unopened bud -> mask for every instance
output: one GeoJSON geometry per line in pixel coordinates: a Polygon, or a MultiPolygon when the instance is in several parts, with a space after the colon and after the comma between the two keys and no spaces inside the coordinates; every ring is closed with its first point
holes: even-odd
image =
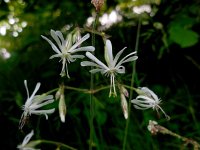
{"type": "Polygon", "coordinates": [[[147,129],[152,133],[150,134],[156,135],[158,131],[159,130],[155,127],[159,124],[155,121],[149,120],[149,126],[148,124],[147,129]]]}
{"type": "Polygon", "coordinates": [[[60,118],[63,123],[65,122],[65,118],[67,111],[67,110],[65,102],[64,94],[63,93],[60,97],[59,104],[59,112],[60,118]]]}
{"type": "Polygon", "coordinates": [[[95,7],[97,12],[99,12],[104,3],[104,0],[91,0],[91,2],[95,7]]]}
{"type": "Polygon", "coordinates": [[[59,89],[56,93],[55,95],[55,99],[58,100],[59,99],[61,95],[61,92],[60,87],[59,89]]]}
{"type": "MultiPolygon", "coordinates": [[[[78,26],[76,29],[75,27],[74,33],[72,37],[72,39],[73,43],[74,43],[78,42],[81,38],[80,28],[79,30],[78,26]]],[[[79,46],[80,46],[80,45],[79,44],[79,46]]]]}
{"type": "Polygon", "coordinates": [[[129,118],[128,117],[128,105],[124,94],[122,93],[120,94],[121,100],[121,105],[124,116],[125,119],[129,118]]]}
{"type": "Polygon", "coordinates": [[[127,89],[123,86],[121,86],[122,93],[127,97],[129,97],[129,94],[127,89]]]}

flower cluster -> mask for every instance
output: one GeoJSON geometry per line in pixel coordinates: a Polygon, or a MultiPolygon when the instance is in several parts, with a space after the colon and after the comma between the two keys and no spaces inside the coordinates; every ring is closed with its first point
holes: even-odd
{"type": "MultiPolygon", "coordinates": [[[[46,36],[41,35],[43,39],[49,43],[56,54],[53,55],[49,58],[52,59],[58,57],[62,63],[62,69],[60,75],[63,76],[67,75],[69,79],[68,64],[75,61],[77,59],[83,59],[85,56],[82,54],[75,54],[78,52],[83,52],[84,50],[86,57],[91,61],[82,61],[80,66],[89,66],[92,68],[89,72],[93,74],[99,72],[103,75],[110,78],[110,86],[109,97],[112,95],[117,97],[116,84],[116,76],[120,74],[125,74],[125,70],[124,63],[132,62],[138,59],[138,56],[136,56],[136,51],[132,52],[125,56],[120,59],[126,47],[125,47],[117,53],[114,58],[113,53],[112,44],[110,40],[105,40],[104,57],[106,64],[99,60],[92,52],[96,49],[92,46],[87,46],[81,47],[81,44],[91,36],[87,34],[81,38],[80,33],[78,32],[70,32],[65,41],[61,32],[52,30],[51,29],[50,33],[52,37],[56,42],[57,46],[50,40],[46,36]]],[[[26,79],[24,82],[27,94],[27,99],[25,103],[22,108],[24,111],[22,114],[19,124],[19,128],[22,129],[27,119],[31,114],[40,115],[45,115],[46,119],[48,119],[48,114],[52,114],[55,110],[55,108],[49,109],[43,109],[42,107],[54,102],[53,95],[41,94],[43,95],[35,95],[39,89],[41,84],[37,83],[35,88],[33,92],[30,97],[26,79]]],[[[136,98],[131,101],[136,109],[140,109],[144,110],[150,108],[157,111],[160,109],[169,120],[169,117],[159,105],[161,101],[155,93],[146,87],[142,87],[134,90],[139,94],[136,98]]],[[[65,122],[65,118],[67,111],[67,107],[65,102],[64,87],[62,84],[56,94],[56,99],[59,99],[59,106],[58,106],[60,118],[63,123],[65,122]]],[[[120,94],[122,111],[126,120],[129,116],[128,105],[126,98],[130,96],[126,88],[117,82],[120,94]]],[[[17,148],[21,150],[34,150],[33,146],[28,143],[31,138],[34,134],[32,130],[24,139],[21,145],[18,145],[17,148]]],[[[98,1],[92,0],[92,2],[98,10],[102,5],[104,1],[98,1]]],[[[150,130],[152,129],[150,125],[150,130]]]]}

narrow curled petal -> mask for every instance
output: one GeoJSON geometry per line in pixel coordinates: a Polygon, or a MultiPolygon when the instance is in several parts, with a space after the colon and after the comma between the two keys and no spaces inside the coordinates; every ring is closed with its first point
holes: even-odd
{"type": "Polygon", "coordinates": [[[89,73],[95,74],[93,73],[102,72],[100,73],[104,74],[104,69],[93,69],[89,71],[91,72],[89,73]]]}
{"type": "Polygon", "coordinates": [[[71,58],[74,59],[78,59],[76,58],[82,59],[86,56],[82,55],[72,55],[71,58]]]}
{"type": "Polygon", "coordinates": [[[71,52],[83,42],[89,38],[90,37],[89,33],[87,34],[83,37],[69,49],[68,52],[71,52]]]}
{"type": "Polygon", "coordinates": [[[55,40],[59,48],[62,49],[62,45],[64,43],[64,39],[63,36],[61,36],[63,34],[60,31],[57,31],[55,32],[54,30],[51,29],[50,33],[51,33],[51,35],[53,38],[55,40]],[[62,38],[60,39],[60,37],[62,38]],[[57,34],[58,33],[58,35],[57,34]],[[60,35],[58,36],[58,35],[60,35]]]}
{"type": "Polygon", "coordinates": [[[123,52],[126,48],[125,46],[123,49],[118,52],[113,61],[114,66],[115,66],[119,58],[123,52]]]}
{"type": "Polygon", "coordinates": [[[92,60],[105,69],[109,70],[109,68],[99,60],[92,54],[90,52],[86,52],[86,56],[92,60]]]}
{"type": "Polygon", "coordinates": [[[81,47],[73,50],[69,53],[73,53],[83,51],[88,51],[92,52],[96,49],[92,46],[84,46],[86,47],[81,47]]]}
{"type": "MultiPolygon", "coordinates": [[[[53,113],[55,110],[55,108],[51,108],[53,109],[41,110],[33,110],[32,109],[31,114],[39,115],[44,114],[44,115],[53,113]]],[[[47,115],[46,118],[47,119],[48,119],[47,115]]]]}
{"type": "Polygon", "coordinates": [[[123,61],[123,63],[130,62],[138,59],[138,56],[134,56],[130,57],[127,59],[123,61]]]}
{"type": "MultiPolygon", "coordinates": [[[[125,59],[132,55],[136,54],[136,52],[133,52],[127,55],[122,59],[121,60],[121,61],[117,63],[116,67],[122,65],[120,64],[126,63],[123,61],[127,60],[125,59]]],[[[137,57],[136,58],[137,60],[137,57]]]]}
{"type": "Polygon", "coordinates": [[[32,103],[36,104],[40,104],[41,102],[49,100],[53,100],[53,95],[36,95],[32,101],[32,103]]]}
{"type": "Polygon", "coordinates": [[[63,36],[61,32],[60,31],[56,31],[56,35],[58,36],[61,41],[61,45],[64,46],[63,44],[65,44],[65,41],[63,36]]]}
{"type": "Polygon", "coordinates": [[[22,143],[23,147],[24,146],[29,142],[31,138],[34,134],[34,133],[33,129],[24,139],[22,143]]]}
{"type": "Polygon", "coordinates": [[[52,59],[58,57],[62,57],[62,56],[61,52],[60,54],[56,54],[52,55],[49,59],[52,59]]]}
{"type": "Polygon", "coordinates": [[[159,101],[158,97],[153,91],[146,87],[142,87],[141,90],[143,92],[149,97],[154,99],[155,101],[159,101]]]}
{"type": "Polygon", "coordinates": [[[51,46],[54,51],[59,54],[61,53],[57,47],[47,38],[45,36],[41,35],[41,37],[47,41],[51,46]]]}
{"type": "Polygon", "coordinates": [[[27,94],[27,99],[29,99],[29,92],[27,84],[27,80],[24,80],[24,83],[27,94]]]}
{"type": "Polygon", "coordinates": [[[30,107],[31,109],[35,109],[35,110],[42,107],[46,105],[54,102],[53,98],[52,100],[50,100],[40,103],[41,104],[33,103],[30,107]]]}
{"type": "Polygon", "coordinates": [[[117,67],[116,68],[116,72],[121,74],[125,73],[125,67],[123,66],[119,66],[117,67]]]}
{"type": "Polygon", "coordinates": [[[99,65],[93,62],[87,61],[83,61],[82,63],[81,61],[81,66],[92,66],[99,67],[99,65]]]}
{"type": "Polygon", "coordinates": [[[27,102],[32,101],[33,98],[38,90],[39,90],[41,83],[38,82],[36,85],[36,86],[31,96],[27,101],[27,102]]]}
{"type": "Polygon", "coordinates": [[[113,66],[112,61],[113,63],[113,58],[112,45],[110,40],[106,40],[105,51],[105,56],[104,56],[107,63],[109,67],[113,67],[112,64],[113,66]]]}

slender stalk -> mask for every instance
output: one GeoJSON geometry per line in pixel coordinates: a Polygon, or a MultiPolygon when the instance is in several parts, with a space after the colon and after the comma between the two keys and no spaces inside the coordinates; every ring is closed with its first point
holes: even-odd
{"type": "MultiPolygon", "coordinates": [[[[131,101],[133,93],[133,90],[130,90],[130,95],[128,103],[128,119],[126,120],[126,124],[124,136],[123,146],[123,150],[125,150],[126,149],[127,139],[129,125],[130,119],[131,105],[131,101]]],[[[135,50],[133,50],[137,52],[138,51],[139,39],[141,25],[140,18],[139,18],[136,37],[135,50]]],[[[130,88],[132,88],[134,84],[135,72],[136,72],[135,67],[136,69],[136,61],[134,61],[132,65],[132,75],[130,88]]]]}
{"type": "MultiPolygon", "coordinates": [[[[92,150],[93,142],[94,144],[93,140],[94,128],[93,122],[94,118],[94,114],[95,104],[93,100],[93,93],[90,93],[90,133],[89,146],[89,150],[92,150]]],[[[94,87],[94,76],[95,75],[91,74],[90,79],[90,91],[93,91],[94,87]]],[[[97,21],[98,17],[98,13],[96,13],[95,20],[93,24],[93,30],[95,31],[97,21]]],[[[95,34],[93,31],[92,36],[92,46],[96,47],[95,46],[95,34]]],[[[93,67],[90,68],[93,69],[93,67]]]]}
{"type": "Polygon", "coordinates": [[[200,144],[196,141],[193,139],[185,137],[173,132],[166,128],[160,125],[158,125],[158,123],[154,121],[149,120],[151,121],[149,121],[148,130],[154,135],[158,134],[156,133],[161,133],[165,135],[167,134],[177,138],[183,141],[184,142],[186,143],[183,145],[188,146],[186,145],[191,144],[193,145],[193,149],[195,150],[199,150],[200,148],[200,144]]]}
{"type": "Polygon", "coordinates": [[[33,140],[35,141],[31,141],[28,145],[32,145],[36,146],[36,145],[44,143],[42,144],[50,144],[55,145],[60,148],[62,147],[69,150],[77,150],[77,149],[72,147],[60,142],[51,141],[47,140],[33,140]]]}

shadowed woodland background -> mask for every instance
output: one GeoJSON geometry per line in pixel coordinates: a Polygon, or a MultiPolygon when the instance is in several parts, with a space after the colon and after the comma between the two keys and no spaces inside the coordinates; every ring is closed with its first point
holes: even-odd
{"type": "MultiPolygon", "coordinates": [[[[139,22],[141,23],[139,39],[139,49],[137,54],[139,58],[136,63],[136,70],[135,87],[146,86],[153,90],[162,100],[162,107],[172,120],[167,121],[162,113],[159,118],[155,111],[149,110],[142,111],[132,108],[131,113],[131,118],[128,135],[127,150],[145,150],[192,149],[192,146],[185,147],[183,142],[173,137],[161,135],[152,136],[147,129],[148,121],[155,120],[170,130],[186,137],[191,138],[200,142],[200,66],[199,37],[200,15],[200,2],[197,0],[175,0],[171,1],[163,0],[140,0],[136,1],[126,0],[107,0],[99,13],[100,18],[107,13],[108,17],[113,11],[120,16],[116,22],[108,24],[97,21],[97,30],[101,31],[110,36],[113,46],[114,55],[120,50],[126,46],[125,54],[127,54],[135,49],[136,33],[139,22]],[[142,5],[152,6],[150,12],[146,12],[141,14],[137,14],[132,10],[142,5]]],[[[38,95],[58,87],[62,81],[65,85],[88,89],[90,85],[89,80],[90,79],[89,68],[81,68],[79,60],[69,65],[70,80],[66,78],[61,78],[59,74],[62,66],[58,59],[49,60],[49,57],[55,53],[48,43],[41,38],[41,34],[50,38],[49,33],[50,29],[61,30],[66,37],[68,32],[76,27],[84,28],[89,25],[90,17],[94,16],[95,9],[89,0],[61,0],[57,1],[49,0],[0,0],[0,134],[1,138],[0,143],[0,149],[4,150],[9,149],[16,149],[16,146],[21,143],[25,135],[33,128],[35,132],[33,139],[46,139],[54,141],[59,141],[76,148],[81,149],[88,149],[89,129],[89,95],[69,90],[65,90],[67,109],[66,121],[64,124],[60,122],[58,109],[46,120],[44,116],[31,116],[28,123],[21,132],[18,128],[18,124],[22,113],[21,107],[24,103],[27,97],[23,82],[26,78],[28,82],[29,91],[32,92],[37,82],[41,82],[41,86],[38,95]]],[[[95,128],[94,145],[96,150],[120,150],[122,147],[125,124],[125,120],[121,109],[119,97],[115,98],[108,98],[108,89],[95,94],[95,117],[94,124],[95,128]]],[[[96,35],[96,56],[103,58],[104,47],[101,35],[96,35]]],[[[131,64],[125,64],[127,74],[120,76],[120,80],[125,84],[130,85],[132,66],[131,64]]],[[[103,85],[109,85],[109,79],[104,78],[99,74],[95,76],[95,87],[99,87],[103,85]]],[[[56,147],[45,145],[41,145],[41,149],[56,149],[56,147]]],[[[85,45],[91,45],[91,38],[86,41],[85,45]]],[[[57,102],[48,107],[57,107],[57,102]]],[[[87,33],[82,30],[83,35],[87,33]]]]}

